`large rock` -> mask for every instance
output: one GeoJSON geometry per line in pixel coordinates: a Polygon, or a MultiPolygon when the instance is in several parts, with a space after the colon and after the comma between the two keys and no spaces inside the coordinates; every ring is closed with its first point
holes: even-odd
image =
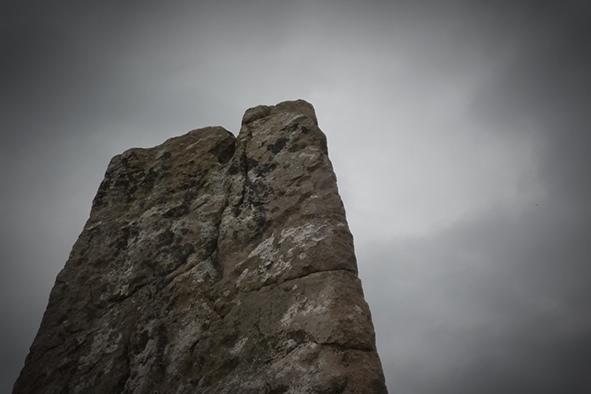
{"type": "Polygon", "coordinates": [[[384,378],[376,348],[371,318],[358,277],[352,241],[327,150],[326,137],[318,127],[313,107],[302,100],[252,108],[246,111],[238,138],[219,126],[199,129],[150,149],[132,149],[112,159],[93,203],[91,215],[51,293],[49,306],[13,393],[274,393],[386,393],[384,378]]]}

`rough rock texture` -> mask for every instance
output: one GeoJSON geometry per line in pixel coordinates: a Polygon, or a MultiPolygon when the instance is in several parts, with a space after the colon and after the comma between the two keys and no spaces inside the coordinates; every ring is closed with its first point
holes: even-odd
{"type": "Polygon", "coordinates": [[[219,126],[196,130],[151,149],[132,149],[113,158],[93,203],[90,217],[56,281],[38,334],[13,393],[269,393],[386,393],[384,379],[375,344],[372,322],[357,273],[353,244],[327,152],[326,137],[318,127],[313,107],[302,100],[252,108],[246,111],[238,138],[219,126]]]}

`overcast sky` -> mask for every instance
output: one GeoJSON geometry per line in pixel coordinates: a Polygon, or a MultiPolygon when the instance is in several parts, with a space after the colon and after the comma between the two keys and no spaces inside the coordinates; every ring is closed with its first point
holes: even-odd
{"type": "Polygon", "coordinates": [[[88,216],[92,200],[112,156],[132,147],[150,147],[196,128],[218,124],[237,134],[244,111],[252,106],[302,98],[315,106],[321,128],[325,133],[356,246],[360,274],[376,327],[378,348],[391,394],[591,393],[591,2],[585,1],[379,1],[308,0],[272,1],[3,1],[0,6],[0,128],[0,391],[9,393],[36,333],[53,284],[88,216]]]}

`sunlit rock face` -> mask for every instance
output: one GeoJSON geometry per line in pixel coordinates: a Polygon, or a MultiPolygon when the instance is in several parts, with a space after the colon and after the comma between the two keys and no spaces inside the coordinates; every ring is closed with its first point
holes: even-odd
{"type": "Polygon", "coordinates": [[[327,151],[326,137],[318,127],[313,107],[302,100],[247,109],[238,138],[219,126],[199,129],[150,149],[132,149],[112,159],[93,203],[91,215],[51,293],[48,308],[21,375],[15,385],[14,393],[269,393],[386,393],[384,378],[375,345],[373,325],[357,274],[353,243],[327,151]]]}

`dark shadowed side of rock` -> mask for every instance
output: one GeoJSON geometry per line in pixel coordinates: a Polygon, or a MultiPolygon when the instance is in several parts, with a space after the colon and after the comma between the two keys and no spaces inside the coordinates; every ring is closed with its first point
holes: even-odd
{"type": "Polygon", "coordinates": [[[252,108],[245,113],[238,138],[219,126],[199,129],[150,149],[132,149],[112,159],[93,203],[91,215],[55,283],[41,326],[13,392],[17,394],[136,393],[146,394],[185,393],[387,393],[376,347],[372,322],[357,274],[353,243],[327,151],[326,137],[318,127],[313,107],[302,100],[252,108]]]}

